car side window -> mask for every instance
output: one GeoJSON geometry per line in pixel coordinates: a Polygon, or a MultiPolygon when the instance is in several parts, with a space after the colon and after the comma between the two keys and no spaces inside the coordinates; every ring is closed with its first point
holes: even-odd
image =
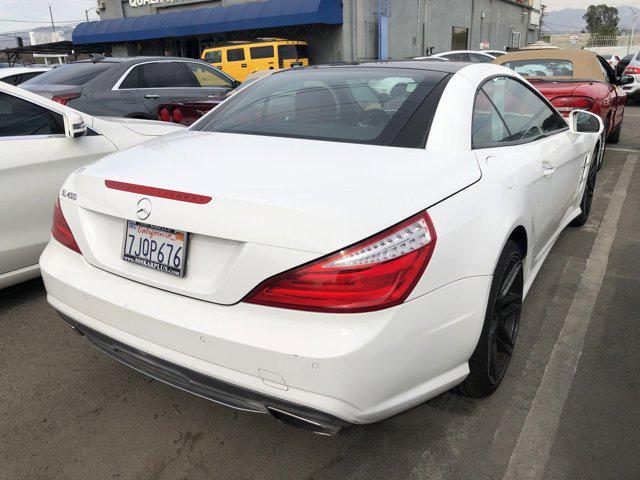
{"type": "Polygon", "coordinates": [[[501,116],[487,95],[483,90],[479,90],[475,99],[472,120],[472,142],[475,147],[497,144],[509,140],[510,134],[501,116]]]}
{"type": "Polygon", "coordinates": [[[125,78],[120,84],[119,89],[133,89],[140,88],[140,82],[139,84],[140,74],[140,67],[134,67],[127,75],[125,78]]]}
{"type": "Polygon", "coordinates": [[[64,135],[64,125],[62,116],[47,109],[5,93],[0,93],[0,137],[26,136],[39,135],[64,135]]]}
{"type": "Polygon", "coordinates": [[[210,51],[205,53],[205,56],[204,61],[208,62],[209,63],[221,63],[222,61],[222,54],[221,50],[213,50],[215,51],[210,51]]]}
{"type": "Polygon", "coordinates": [[[183,64],[185,62],[155,62],[140,65],[140,88],[180,88],[197,87],[195,81],[183,64]]]}
{"type": "Polygon", "coordinates": [[[274,46],[261,46],[259,47],[250,47],[250,55],[252,59],[266,59],[274,57],[274,46]]]}
{"type": "Polygon", "coordinates": [[[239,61],[244,61],[245,59],[245,55],[244,48],[236,48],[234,49],[228,49],[226,53],[228,62],[239,61]]]}
{"type": "Polygon", "coordinates": [[[491,63],[493,59],[491,57],[484,55],[473,53],[468,53],[469,58],[472,63],[491,63]]]}
{"type": "Polygon", "coordinates": [[[189,70],[193,73],[199,86],[202,87],[210,87],[233,88],[231,81],[220,73],[215,69],[206,65],[189,62],[185,64],[189,70]]]}
{"type": "Polygon", "coordinates": [[[11,85],[17,85],[22,82],[22,76],[21,74],[17,74],[15,75],[11,75],[0,79],[0,81],[11,85]]]}
{"type": "Polygon", "coordinates": [[[447,58],[451,61],[465,62],[469,62],[471,61],[470,56],[466,53],[451,53],[453,54],[448,54],[443,56],[443,58],[447,58]]]}
{"type": "Polygon", "coordinates": [[[508,138],[501,141],[517,142],[530,141],[549,135],[566,128],[566,122],[545,102],[526,86],[514,79],[506,77],[496,77],[484,83],[481,89],[491,101],[499,113],[510,134],[508,138]]]}

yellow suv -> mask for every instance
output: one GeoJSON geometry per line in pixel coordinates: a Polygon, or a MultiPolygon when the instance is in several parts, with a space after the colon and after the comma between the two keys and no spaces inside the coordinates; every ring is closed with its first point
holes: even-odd
{"type": "Polygon", "coordinates": [[[247,75],[257,71],[273,69],[284,69],[299,66],[309,66],[308,47],[307,42],[299,41],[290,41],[283,39],[274,38],[272,39],[263,39],[253,42],[232,42],[224,46],[208,48],[203,51],[201,59],[241,82],[245,80],[247,75]]]}

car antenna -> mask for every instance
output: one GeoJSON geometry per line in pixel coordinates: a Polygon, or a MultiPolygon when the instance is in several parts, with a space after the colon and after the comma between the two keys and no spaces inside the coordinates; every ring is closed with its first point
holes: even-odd
{"type": "Polygon", "coordinates": [[[106,57],[102,55],[93,53],[89,55],[90,58],[92,63],[94,64],[99,62],[105,59],[106,57]]]}

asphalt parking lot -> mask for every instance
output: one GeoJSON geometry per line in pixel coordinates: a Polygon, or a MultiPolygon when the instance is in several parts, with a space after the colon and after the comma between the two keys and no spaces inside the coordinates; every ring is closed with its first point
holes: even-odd
{"type": "Polygon", "coordinates": [[[108,358],[67,327],[48,306],[40,279],[0,291],[0,479],[401,479],[640,479],[640,417],[637,412],[640,393],[640,170],[640,106],[627,107],[621,143],[609,146],[598,182],[590,220],[582,229],[567,228],[556,244],[527,297],[514,358],[504,383],[493,397],[475,401],[447,393],[405,413],[374,425],[355,427],[336,437],[323,437],[282,425],[267,416],[236,412],[154,381],[108,358]]]}

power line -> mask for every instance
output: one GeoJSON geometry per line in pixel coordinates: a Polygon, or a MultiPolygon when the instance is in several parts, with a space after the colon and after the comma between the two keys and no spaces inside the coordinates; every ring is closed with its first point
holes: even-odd
{"type": "MultiPolygon", "coordinates": [[[[26,20],[4,19],[0,19],[0,22],[26,23],[38,23],[47,22],[47,20],[26,20]]],[[[77,20],[56,20],[56,23],[79,23],[85,21],[84,19],[81,19],[77,20]]]]}

